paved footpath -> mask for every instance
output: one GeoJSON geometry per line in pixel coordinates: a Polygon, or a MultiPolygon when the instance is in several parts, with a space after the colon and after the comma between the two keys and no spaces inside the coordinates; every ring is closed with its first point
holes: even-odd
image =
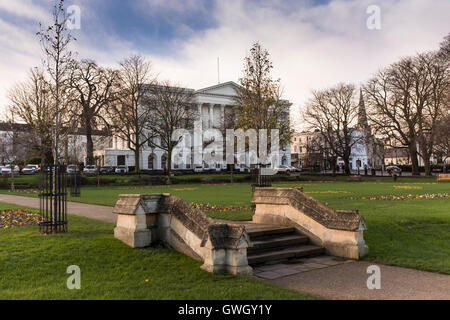
{"type": "MultiPolygon", "coordinates": [[[[387,300],[396,299],[402,300],[413,299],[423,300],[430,299],[450,300],[450,276],[404,268],[383,265],[369,262],[348,260],[327,256],[306,259],[299,259],[294,263],[269,265],[254,269],[254,278],[268,282],[278,286],[313,294],[329,299],[387,300]],[[368,276],[367,267],[371,265],[379,265],[381,272],[381,289],[368,290],[367,285],[368,276]]],[[[112,207],[72,202],[68,202],[68,213],[116,224],[116,217],[112,212],[112,207]]],[[[0,194],[0,202],[4,202],[36,208],[39,208],[39,199],[35,198],[0,194]]]]}
{"type": "MultiPolygon", "coordinates": [[[[112,207],[98,205],[94,205],[74,202],[67,202],[68,209],[68,213],[75,215],[103,221],[116,224],[116,215],[112,213],[112,207]]],[[[18,196],[0,194],[0,202],[4,202],[19,205],[21,205],[33,208],[39,208],[39,199],[37,198],[18,196]]]]}
{"type": "Polygon", "coordinates": [[[281,287],[311,293],[328,299],[339,300],[424,300],[430,299],[435,300],[450,300],[450,276],[441,274],[379,264],[372,262],[347,260],[326,256],[308,259],[300,259],[296,264],[278,264],[254,269],[255,277],[281,287]],[[372,275],[367,273],[367,268],[372,265],[376,265],[380,267],[381,288],[369,290],[367,286],[367,279],[372,275]]]}

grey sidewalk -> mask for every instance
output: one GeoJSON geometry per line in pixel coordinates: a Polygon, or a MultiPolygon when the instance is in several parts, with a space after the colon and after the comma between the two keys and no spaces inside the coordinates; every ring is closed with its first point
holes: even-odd
{"type": "Polygon", "coordinates": [[[362,261],[334,261],[339,259],[327,256],[308,259],[302,259],[301,263],[293,264],[280,264],[255,268],[255,277],[281,287],[311,293],[328,299],[339,300],[409,300],[413,299],[422,300],[450,300],[450,276],[446,275],[403,268],[362,261]],[[380,267],[381,290],[374,289],[370,290],[367,287],[367,280],[371,274],[366,273],[369,265],[376,265],[380,267]]]}
{"type": "MultiPolygon", "coordinates": [[[[103,206],[80,203],[74,202],[67,202],[68,209],[68,213],[71,214],[112,223],[116,224],[116,216],[112,212],[112,207],[103,206]]],[[[33,208],[39,208],[39,199],[37,198],[19,196],[0,194],[0,202],[4,202],[19,205],[21,205],[33,208]]]]}

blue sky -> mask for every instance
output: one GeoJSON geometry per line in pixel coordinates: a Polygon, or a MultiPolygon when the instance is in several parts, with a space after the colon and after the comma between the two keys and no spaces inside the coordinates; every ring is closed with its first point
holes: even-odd
{"type": "MultiPolygon", "coordinates": [[[[132,53],[141,53],[152,62],[154,71],[161,80],[168,79],[178,84],[197,89],[217,83],[217,57],[221,62],[220,81],[237,81],[241,73],[244,58],[253,42],[259,41],[269,50],[275,66],[273,75],[282,79],[285,98],[294,102],[294,109],[302,106],[312,90],[342,82],[362,83],[380,68],[395,61],[400,57],[422,51],[437,49],[442,38],[450,32],[450,0],[331,0],[324,1],[302,0],[212,0],[67,0],[66,5],[78,5],[81,9],[81,29],[73,32],[77,39],[73,49],[82,58],[91,58],[106,66],[117,66],[118,62],[132,53]],[[368,17],[366,10],[369,5],[378,5],[381,11],[381,30],[369,30],[366,24],[368,17]]],[[[41,52],[35,34],[38,29],[38,21],[48,21],[53,0],[0,0],[0,112],[8,103],[7,92],[10,87],[25,78],[29,69],[41,64],[41,52]]]]}

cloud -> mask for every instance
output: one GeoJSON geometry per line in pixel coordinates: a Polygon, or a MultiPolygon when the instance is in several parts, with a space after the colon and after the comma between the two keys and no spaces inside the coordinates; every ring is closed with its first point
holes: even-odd
{"type": "MultiPolygon", "coordinates": [[[[122,36],[111,31],[102,10],[94,10],[92,2],[78,0],[82,7],[82,29],[75,34],[78,39],[76,49],[82,57],[90,57],[111,66],[132,52],[141,52],[151,60],[161,79],[169,79],[191,88],[201,88],[217,83],[217,57],[220,57],[221,81],[237,81],[243,68],[243,59],[254,41],[259,41],[270,51],[274,64],[273,75],[283,81],[285,97],[295,103],[291,114],[298,119],[298,111],[308,98],[312,89],[319,89],[341,82],[350,82],[361,84],[380,68],[394,62],[402,56],[411,55],[417,52],[437,49],[441,40],[450,30],[448,15],[450,4],[449,0],[332,0],[327,2],[266,0],[260,1],[243,0],[215,1],[206,5],[205,1],[141,0],[135,6],[139,11],[139,19],[152,19],[159,16],[179,24],[176,35],[164,41],[169,44],[162,54],[156,44],[148,41],[152,30],[136,30],[136,34],[122,36]],[[366,23],[368,16],[366,10],[369,5],[379,5],[381,10],[381,30],[367,30],[366,23]],[[208,21],[204,26],[194,28],[190,19],[208,21]]],[[[9,24],[0,17],[0,29],[9,28],[15,33],[14,38],[0,35],[0,83],[2,88],[10,83],[13,75],[18,79],[38,57],[32,28],[9,24]],[[3,72],[5,67],[9,68],[6,77],[3,72]]],[[[122,12],[123,16],[130,20],[136,12],[122,12]]],[[[5,101],[0,90],[0,104],[5,101]]],[[[126,21],[116,21],[118,25],[126,21]]]]}
{"type": "Polygon", "coordinates": [[[50,14],[41,7],[31,0],[13,0],[15,1],[7,0],[0,0],[0,11],[6,12],[15,16],[22,17],[28,19],[40,21],[46,21],[50,19],[50,14]]]}

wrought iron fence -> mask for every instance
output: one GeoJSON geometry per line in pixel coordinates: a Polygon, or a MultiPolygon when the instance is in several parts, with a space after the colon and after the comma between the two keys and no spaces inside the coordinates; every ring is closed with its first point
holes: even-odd
{"type": "Polygon", "coordinates": [[[73,197],[80,197],[81,195],[81,191],[80,187],[81,183],[81,179],[80,172],[76,169],[75,171],[70,173],[69,180],[68,180],[70,187],[70,195],[73,197]]]}
{"type": "Polygon", "coordinates": [[[67,178],[65,165],[45,165],[42,169],[40,184],[40,191],[39,195],[40,201],[40,212],[41,220],[39,224],[40,233],[45,234],[51,234],[68,232],[67,209],[67,178]]]}
{"type": "Polygon", "coordinates": [[[271,176],[262,174],[262,169],[265,167],[261,165],[256,166],[258,167],[252,169],[252,190],[253,192],[256,187],[271,187],[271,176]]]}

